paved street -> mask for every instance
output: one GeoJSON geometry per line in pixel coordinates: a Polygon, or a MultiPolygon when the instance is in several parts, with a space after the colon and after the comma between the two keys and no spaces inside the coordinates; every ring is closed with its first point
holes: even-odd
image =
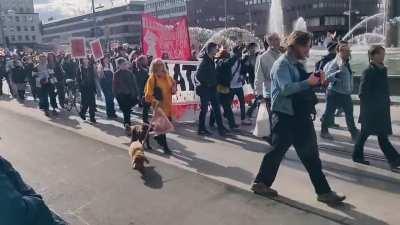
{"type": "MultiPolygon", "coordinates": [[[[158,150],[147,153],[152,163],[147,175],[142,177],[128,167],[127,146],[128,140],[118,122],[102,119],[98,120],[99,124],[93,126],[80,120],[76,115],[62,113],[56,118],[46,118],[28,101],[24,107],[13,100],[1,99],[0,104],[0,138],[0,148],[3,155],[14,163],[28,181],[43,195],[55,210],[63,215],[73,224],[239,224],[369,224],[373,225],[400,224],[400,218],[397,211],[400,200],[400,175],[389,171],[375,140],[371,138],[366,147],[367,157],[373,162],[371,167],[353,164],[350,159],[352,147],[348,132],[341,130],[332,130],[337,140],[332,142],[320,141],[323,165],[329,181],[334,189],[347,195],[348,199],[342,207],[332,208],[317,202],[308,177],[294,152],[289,151],[281,167],[274,187],[280,192],[281,197],[275,201],[256,196],[247,191],[258,168],[263,155],[270,149],[268,145],[244,132],[223,140],[216,137],[198,138],[193,125],[179,125],[176,133],[168,136],[175,155],[167,159],[158,150]]],[[[392,139],[395,146],[400,150],[400,108],[393,107],[392,114],[395,135],[392,139]]],[[[104,117],[104,112],[100,110],[98,117],[104,117]]],[[[343,117],[337,120],[343,126],[343,117]]],[[[319,129],[318,120],[315,126],[319,129]]]]}

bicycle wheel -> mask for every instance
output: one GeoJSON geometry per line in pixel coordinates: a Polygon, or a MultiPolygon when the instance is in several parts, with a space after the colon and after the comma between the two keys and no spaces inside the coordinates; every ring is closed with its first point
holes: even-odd
{"type": "Polygon", "coordinates": [[[71,90],[67,90],[67,94],[66,103],[65,108],[66,106],[66,110],[70,112],[74,106],[75,102],[74,100],[75,98],[71,90]]]}

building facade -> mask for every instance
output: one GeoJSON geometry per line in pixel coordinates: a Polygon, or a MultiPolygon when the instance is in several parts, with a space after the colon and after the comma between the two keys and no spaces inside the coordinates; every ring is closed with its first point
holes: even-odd
{"type": "Polygon", "coordinates": [[[299,17],[304,17],[307,23],[309,31],[313,33],[316,38],[320,37],[323,38],[328,31],[335,31],[339,37],[346,34],[350,28],[360,22],[364,17],[376,14],[381,10],[383,11],[383,4],[381,4],[381,0],[295,0],[297,1],[289,0],[283,0],[283,11],[284,15],[285,31],[289,32],[293,29],[293,25],[299,17]]]}
{"type": "Polygon", "coordinates": [[[104,42],[117,40],[125,43],[136,44],[140,44],[141,34],[141,15],[144,11],[144,1],[130,1],[129,4],[99,11],[94,14],[88,14],[52,22],[43,25],[43,43],[65,44],[68,43],[71,37],[84,37],[90,40],[98,38],[104,42]]]}
{"type": "Polygon", "coordinates": [[[187,0],[146,0],[145,7],[145,13],[147,13],[151,14],[156,17],[162,19],[166,19],[175,18],[188,15],[187,14],[187,9],[186,5],[187,0]]]}
{"type": "Polygon", "coordinates": [[[19,47],[26,46],[32,47],[36,44],[41,43],[41,23],[38,14],[34,12],[33,0],[0,0],[0,46],[13,47],[19,47]]]}

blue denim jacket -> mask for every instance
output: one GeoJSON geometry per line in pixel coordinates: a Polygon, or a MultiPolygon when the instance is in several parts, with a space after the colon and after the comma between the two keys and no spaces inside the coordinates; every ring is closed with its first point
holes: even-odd
{"type": "Polygon", "coordinates": [[[327,64],[324,69],[325,72],[327,77],[327,80],[330,81],[328,88],[329,91],[333,91],[338,93],[348,95],[352,94],[354,85],[353,82],[353,75],[349,64],[348,63],[344,63],[339,57],[336,57],[336,58],[327,64]]]}
{"type": "Polygon", "coordinates": [[[297,63],[300,63],[294,57],[287,53],[281,56],[274,64],[271,70],[271,91],[272,111],[284,113],[292,116],[295,114],[294,110],[291,95],[295,94],[304,90],[306,90],[311,87],[306,80],[300,82],[300,74],[296,66],[297,63]]]}

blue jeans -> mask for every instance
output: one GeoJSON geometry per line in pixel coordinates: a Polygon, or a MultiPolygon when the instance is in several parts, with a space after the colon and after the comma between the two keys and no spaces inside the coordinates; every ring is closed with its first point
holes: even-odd
{"type": "Polygon", "coordinates": [[[107,116],[111,116],[115,115],[115,110],[114,97],[112,89],[112,84],[113,74],[110,72],[106,71],[105,73],[105,77],[100,80],[100,85],[105,98],[107,116]]]}

